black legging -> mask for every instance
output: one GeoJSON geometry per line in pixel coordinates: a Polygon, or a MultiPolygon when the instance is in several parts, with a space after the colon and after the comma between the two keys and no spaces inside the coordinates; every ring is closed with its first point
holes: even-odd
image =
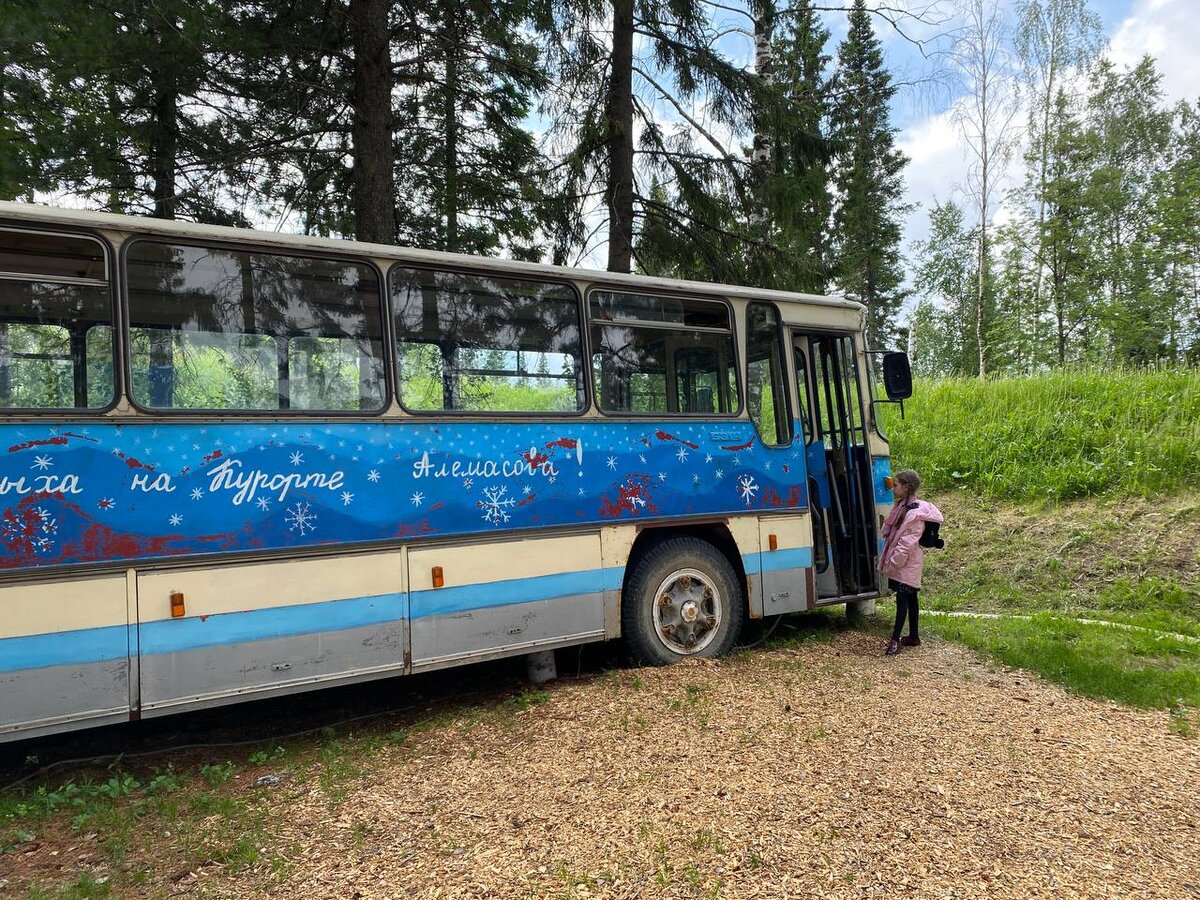
{"type": "Polygon", "coordinates": [[[919,589],[893,580],[889,580],[889,587],[895,592],[896,600],[896,615],[892,638],[898,642],[907,616],[910,628],[909,633],[911,638],[918,639],[918,618],[919,612],[918,597],[919,589]]]}

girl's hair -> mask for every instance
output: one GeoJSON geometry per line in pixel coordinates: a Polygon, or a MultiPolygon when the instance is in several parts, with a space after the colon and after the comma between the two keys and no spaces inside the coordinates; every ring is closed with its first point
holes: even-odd
{"type": "Polygon", "coordinates": [[[898,471],[894,476],[895,480],[906,485],[910,488],[910,494],[915,494],[918,490],[921,483],[921,479],[916,471],[909,469],[898,471]]]}

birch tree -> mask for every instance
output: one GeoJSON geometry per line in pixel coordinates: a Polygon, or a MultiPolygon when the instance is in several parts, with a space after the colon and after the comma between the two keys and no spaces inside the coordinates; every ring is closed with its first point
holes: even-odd
{"type": "Polygon", "coordinates": [[[1015,126],[1019,109],[1018,98],[1009,49],[1009,30],[999,0],[962,0],[960,8],[965,24],[953,43],[952,56],[965,84],[968,94],[955,106],[955,119],[968,149],[971,162],[967,180],[967,192],[972,201],[978,229],[975,337],[978,356],[978,375],[983,378],[988,372],[988,345],[991,219],[996,209],[995,199],[1018,136],[1015,126]]]}

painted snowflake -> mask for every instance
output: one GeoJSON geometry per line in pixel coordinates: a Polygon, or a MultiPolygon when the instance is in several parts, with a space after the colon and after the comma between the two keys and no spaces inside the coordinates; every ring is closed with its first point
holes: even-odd
{"type": "Polygon", "coordinates": [[[485,500],[479,501],[477,505],[482,511],[482,519],[496,526],[508,522],[511,518],[508,510],[516,506],[516,500],[506,496],[508,488],[501,486],[493,488],[484,488],[484,494],[485,500]]]}
{"type": "Polygon", "coordinates": [[[301,537],[311,531],[315,531],[317,516],[311,509],[309,503],[297,502],[288,511],[285,518],[289,525],[289,531],[298,531],[301,537]]]}
{"type": "Polygon", "coordinates": [[[9,552],[25,555],[50,553],[54,546],[54,538],[58,528],[57,521],[49,511],[39,506],[28,507],[6,510],[0,520],[0,538],[9,552]]]}
{"type": "Polygon", "coordinates": [[[754,499],[759,489],[759,486],[751,475],[742,475],[737,478],[737,491],[748,508],[754,499]]]}

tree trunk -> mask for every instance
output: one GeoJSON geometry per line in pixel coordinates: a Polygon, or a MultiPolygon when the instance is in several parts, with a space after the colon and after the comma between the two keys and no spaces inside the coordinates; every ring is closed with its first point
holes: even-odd
{"type": "Polygon", "coordinates": [[[455,2],[447,2],[446,7],[446,18],[444,38],[446,46],[444,111],[445,157],[444,188],[445,220],[445,249],[450,252],[458,251],[458,145],[459,133],[457,117],[458,85],[459,76],[457,7],[455,2]]]}
{"type": "Polygon", "coordinates": [[[612,66],[605,112],[609,152],[608,177],[606,195],[609,216],[608,271],[628,273],[631,269],[633,241],[634,170],[633,115],[632,78],[634,25],[632,0],[613,0],[612,66]]]}
{"type": "MultiPolygon", "coordinates": [[[[765,188],[771,169],[773,153],[772,138],[768,110],[763,108],[763,97],[757,101],[754,119],[755,132],[752,145],[754,170],[753,182],[756,204],[753,215],[759,219],[758,223],[762,229],[761,237],[769,237],[770,216],[766,201],[765,188]]],[[[772,48],[775,13],[774,0],[755,0],[754,36],[755,42],[755,71],[764,88],[772,83],[774,75],[772,48]]]]}
{"type": "Polygon", "coordinates": [[[388,22],[389,0],[349,0],[354,57],[354,73],[352,142],[354,158],[352,196],[356,225],[356,236],[358,240],[394,244],[396,229],[392,134],[392,79],[388,22]]]}
{"type": "Polygon", "coordinates": [[[179,131],[178,116],[178,94],[173,84],[168,81],[156,83],[156,94],[151,129],[149,165],[153,184],[154,217],[173,220],[176,216],[176,198],[175,179],[179,131]]]}

